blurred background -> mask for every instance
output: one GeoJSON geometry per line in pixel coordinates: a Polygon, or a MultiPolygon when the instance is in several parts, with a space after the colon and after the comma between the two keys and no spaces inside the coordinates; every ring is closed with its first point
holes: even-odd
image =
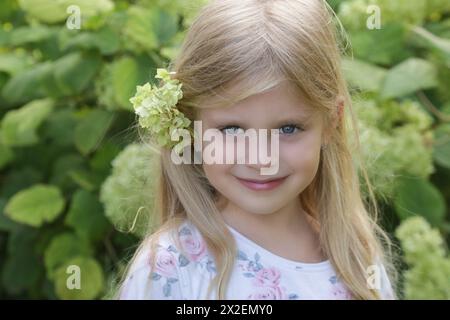
{"type": "MultiPolygon", "coordinates": [[[[137,86],[152,80],[158,67],[166,67],[177,51],[186,31],[199,9],[208,0],[95,0],[0,0],[0,299],[109,299],[114,280],[124,271],[126,259],[130,256],[151,219],[153,186],[155,179],[154,154],[146,147],[139,144],[134,114],[129,100],[137,86]],[[80,290],[69,290],[67,283],[71,265],[79,266],[82,273],[80,290]]],[[[450,299],[450,259],[448,253],[450,218],[450,0],[328,0],[347,32],[349,43],[343,65],[354,99],[354,108],[357,114],[363,156],[382,214],[382,223],[401,250],[399,295],[401,299],[450,299]]]]}

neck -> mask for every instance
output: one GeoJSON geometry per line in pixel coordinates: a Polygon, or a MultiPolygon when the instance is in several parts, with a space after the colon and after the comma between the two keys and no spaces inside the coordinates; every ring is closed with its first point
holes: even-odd
{"type": "Polygon", "coordinates": [[[235,229],[247,235],[261,234],[265,232],[275,235],[279,234],[292,233],[307,232],[311,227],[308,222],[307,215],[301,206],[300,199],[296,199],[280,209],[274,212],[266,214],[257,214],[245,211],[228,201],[221,211],[223,217],[226,223],[235,229]]]}
{"type": "Polygon", "coordinates": [[[307,213],[303,210],[299,198],[298,201],[294,201],[277,211],[269,214],[258,214],[247,212],[229,202],[224,206],[221,212],[226,223],[239,232],[256,243],[277,254],[293,260],[307,262],[318,262],[323,261],[325,256],[321,249],[318,236],[318,232],[313,225],[313,221],[308,217],[307,213]]]}

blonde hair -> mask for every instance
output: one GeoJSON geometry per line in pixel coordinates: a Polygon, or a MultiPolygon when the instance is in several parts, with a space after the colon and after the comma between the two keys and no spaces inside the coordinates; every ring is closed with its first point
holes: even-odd
{"type": "MultiPolygon", "coordinates": [[[[216,101],[214,106],[230,105],[252,95],[266,91],[287,80],[323,115],[326,121],[332,121],[338,97],[343,99],[349,121],[341,121],[333,130],[326,148],[322,152],[318,173],[311,184],[300,195],[301,203],[308,215],[316,221],[320,229],[320,243],[337,273],[356,299],[380,299],[379,292],[368,287],[366,277],[367,268],[376,263],[382,263],[390,274],[393,270],[391,262],[391,242],[388,236],[378,225],[378,208],[366,173],[362,165],[359,169],[369,190],[367,199],[361,195],[358,172],[351,156],[359,151],[357,128],[350,95],[341,71],[341,54],[345,48],[339,45],[343,30],[335,14],[324,0],[215,0],[204,6],[188,31],[178,55],[169,68],[176,73],[175,77],[183,83],[183,98],[177,106],[193,121],[199,108],[212,107],[211,101],[216,101]],[[352,125],[356,143],[352,148],[347,138],[347,125],[352,125]]],[[[236,249],[234,240],[222,218],[216,202],[215,193],[205,176],[201,165],[189,164],[175,165],[170,158],[170,150],[161,149],[161,172],[156,211],[160,219],[158,231],[151,236],[152,241],[162,232],[176,228],[187,218],[198,228],[215,260],[217,273],[209,288],[216,288],[217,299],[224,299],[234,263],[236,249]]],[[[141,246],[150,241],[148,236],[141,246]]]]}

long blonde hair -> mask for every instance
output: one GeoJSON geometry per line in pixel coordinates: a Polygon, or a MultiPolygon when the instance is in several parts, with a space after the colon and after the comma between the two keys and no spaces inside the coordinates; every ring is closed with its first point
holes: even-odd
{"type": "MultiPolygon", "coordinates": [[[[216,106],[230,105],[245,98],[272,88],[286,80],[291,81],[313,107],[320,111],[326,121],[332,121],[338,97],[344,100],[346,121],[341,121],[333,131],[327,147],[322,152],[318,173],[311,184],[299,195],[303,208],[319,225],[321,246],[338,274],[356,299],[380,299],[379,292],[368,287],[366,269],[376,263],[382,263],[390,275],[394,269],[390,263],[391,245],[389,237],[378,225],[378,207],[366,173],[362,165],[357,169],[352,157],[359,153],[358,132],[350,95],[341,71],[341,55],[344,48],[341,44],[343,29],[333,11],[324,0],[215,0],[203,8],[189,29],[177,57],[170,65],[170,70],[176,72],[175,78],[183,83],[183,99],[179,101],[178,108],[194,121],[199,108],[206,107],[205,101],[219,101],[216,106]],[[358,171],[368,186],[368,197],[361,195],[358,171]],[[352,127],[356,143],[351,146],[347,134],[347,125],[352,127]]],[[[186,218],[198,228],[216,262],[217,273],[209,288],[216,288],[217,299],[224,299],[234,263],[236,249],[234,241],[223,220],[217,205],[214,191],[206,178],[201,165],[191,164],[175,165],[170,158],[170,150],[161,149],[161,172],[155,212],[159,217],[159,227],[157,232],[146,238],[141,245],[155,239],[161,232],[175,228],[186,218]]]]}

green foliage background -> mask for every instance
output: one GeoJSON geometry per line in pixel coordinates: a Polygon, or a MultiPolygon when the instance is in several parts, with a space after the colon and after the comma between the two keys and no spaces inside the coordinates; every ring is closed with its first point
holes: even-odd
{"type": "MultiPolygon", "coordinates": [[[[151,221],[155,153],[147,147],[136,143],[135,119],[129,99],[134,94],[136,86],[152,80],[158,67],[165,67],[177,51],[186,29],[205,0],[188,1],[180,0],[101,1],[3,0],[0,4],[0,214],[0,298],[85,299],[108,298],[114,279],[123,271],[124,262],[151,221]],[[67,268],[77,264],[82,270],[82,290],[67,290],[67,268]],[[81,10],[81,29],[70,30],[65,26],[72,13],[66,9],[75,3],[81,10]]],[[[445,0],[345,0],[329,0],[348,33],[352,49],[344,60],[344,70],[354,97],[365,162],[383,213],[383,225],[399,242],[404,252],[403,264],[398,267],[401,273],[400,298],[450,299],[450,265],[448,253],[450,221],[450,3],[445,0]],[[381,13],[381,29],[368,29],[365,22],[375,13],[366,11],[369,5],[377,5],[381,13]]]]}

